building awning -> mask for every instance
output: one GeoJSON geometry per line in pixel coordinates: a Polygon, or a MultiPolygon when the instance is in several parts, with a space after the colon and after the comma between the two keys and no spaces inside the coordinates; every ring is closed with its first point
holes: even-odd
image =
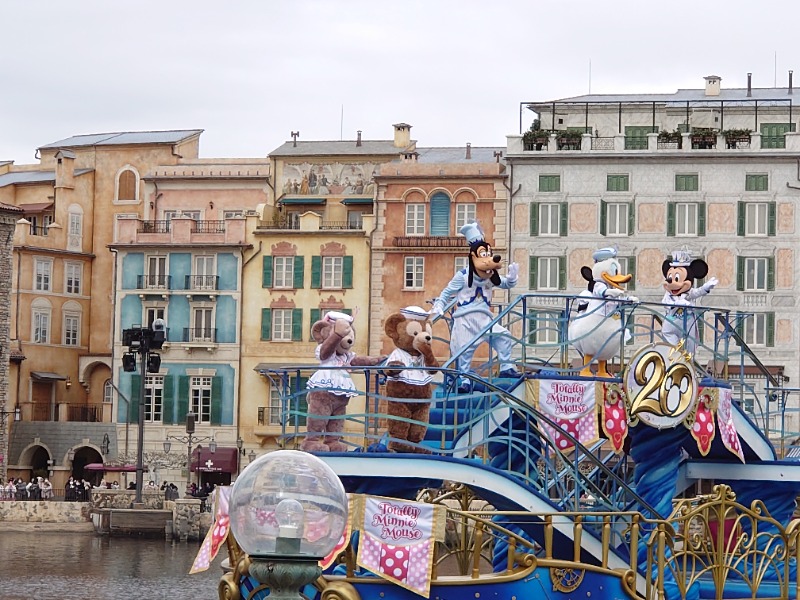
{"type": "Polygon", "coordinates": [[[38,203],[23,204],[17,206],[22,210],[26,213],[35,213],[42,212],[52,207],[54,202],[42,202],[38,203]]]}
{"type": "Polygon", "coordinates": [[[285,198],[280,200],[280,204],[285,205],[323,205],[327,201],[323,198],[285,198]]]}
{"type": "Polygon", "coordinates": [[[369,197],[362,197],[360,198],[346,198],[341,201],[342,204],[347,205],[373,205],[373,198],[369,197]]]}
{"type": "Polygon", "coordinates": [[[190,469],[193,472],[218,472],[235,473],[237,469],[237,463],[238,449],[234,447],[217,447],[215,452],[211,452],[210,448],[204,447],[195,448],[192,454],[190,469]]]}
{"type": "Polygon", "coordinates": [[[55,381],[65,381],[67,377],[58,373],[37,371],[31,371],[30,376],[36,381],[44,382],[55,381]]]}

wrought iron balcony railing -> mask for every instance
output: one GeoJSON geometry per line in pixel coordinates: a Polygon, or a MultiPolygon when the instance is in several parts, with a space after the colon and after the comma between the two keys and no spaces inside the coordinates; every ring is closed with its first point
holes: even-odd
{"type": "Polygon", "coordinates": [[[145,274],[137,276],[137,289],[171,289],[171,276],[159,274],[145,274]]]}
{"type": "Polygon", "coordinates": [[[403,236],[394,238],[394,247],[416,247],[439,248],[463,248],[467,245],[464,237],[459,236],[403,236]]]}
{"type": "Polygon", "coordinates": [[[202,327],[198,328],[184,328],[183,333],[183,342],[205,342],[216,343],[217,333],[216,328],[211,328],[202,327]]]}
{"type": "Polygon", "coordinates": [[[194,233],[225,233],[225,220],[202,220],[200,221],[195,221],[192,231],[194,233]]]}
{"type": "Polygon", "coordinates": [[[185,278],[185,290],[217,290],[218,288],[219,276],[215,275],[187,275],[185,278]]]}
{"type": "Polygon", "coordinates": [[[164,220],[142,221],[140,219],[137,233],[170,233],[170,220],[164,220]]]}

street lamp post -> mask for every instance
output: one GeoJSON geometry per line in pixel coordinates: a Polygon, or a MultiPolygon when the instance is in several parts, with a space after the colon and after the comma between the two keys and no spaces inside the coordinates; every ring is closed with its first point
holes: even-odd
{"type": "Polygon", "coordinates": [[[241,457],[246,454],[244,447],[244,442],[241,437],[237,437],[236,445],[238,450],[237,457],[237,477],[241,471],[241,457]]]}
{"type": "MultiPolygon", "coordinates": [[[[213,454],[216,450],[217,446],[214,436],[194,436],[195,429],[196,415],[192,412],[188,412],[186,419],[186,436],[166,435],[165,439],[163,442],[164,453],[169,454],[171,447],[171,441],[175,441],[187,444],[187,484],[191,484],[191,457],[193,445],[200,442],[209,441],[209,448],[213,454]]],[[[198,462],[200,451],[202,446],[198,446],[198,462]]]]}

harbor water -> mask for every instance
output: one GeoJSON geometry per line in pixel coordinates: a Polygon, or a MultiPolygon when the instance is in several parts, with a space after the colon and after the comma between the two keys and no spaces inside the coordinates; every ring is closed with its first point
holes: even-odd
{"type": "Polygon", "coordinates": [[[48,600],[52,599],[137,600],[216,600],[217,586],[222,573],[220,565],[227,554],[224,546],[208,570],[194,575],[188,573],[199,548],[199,543],[168,542],[161,539],[99,537],[90,533],[63,533],[0,531],[0,600],[48,600]]]}

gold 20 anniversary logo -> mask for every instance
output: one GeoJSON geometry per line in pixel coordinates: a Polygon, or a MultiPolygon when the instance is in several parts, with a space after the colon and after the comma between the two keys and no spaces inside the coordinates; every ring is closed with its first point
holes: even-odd
{"type": "Polygon", "coordinates": [[[647,345],[635,355],[627,367],[624,375],[626,399],[630,417],[634,422],[637,418],[646,424],[660,429],[673,427],[685,420],[695,406],[698,388],[696,375],[688,356],[679,348],[660,343],[647,345]]]}

